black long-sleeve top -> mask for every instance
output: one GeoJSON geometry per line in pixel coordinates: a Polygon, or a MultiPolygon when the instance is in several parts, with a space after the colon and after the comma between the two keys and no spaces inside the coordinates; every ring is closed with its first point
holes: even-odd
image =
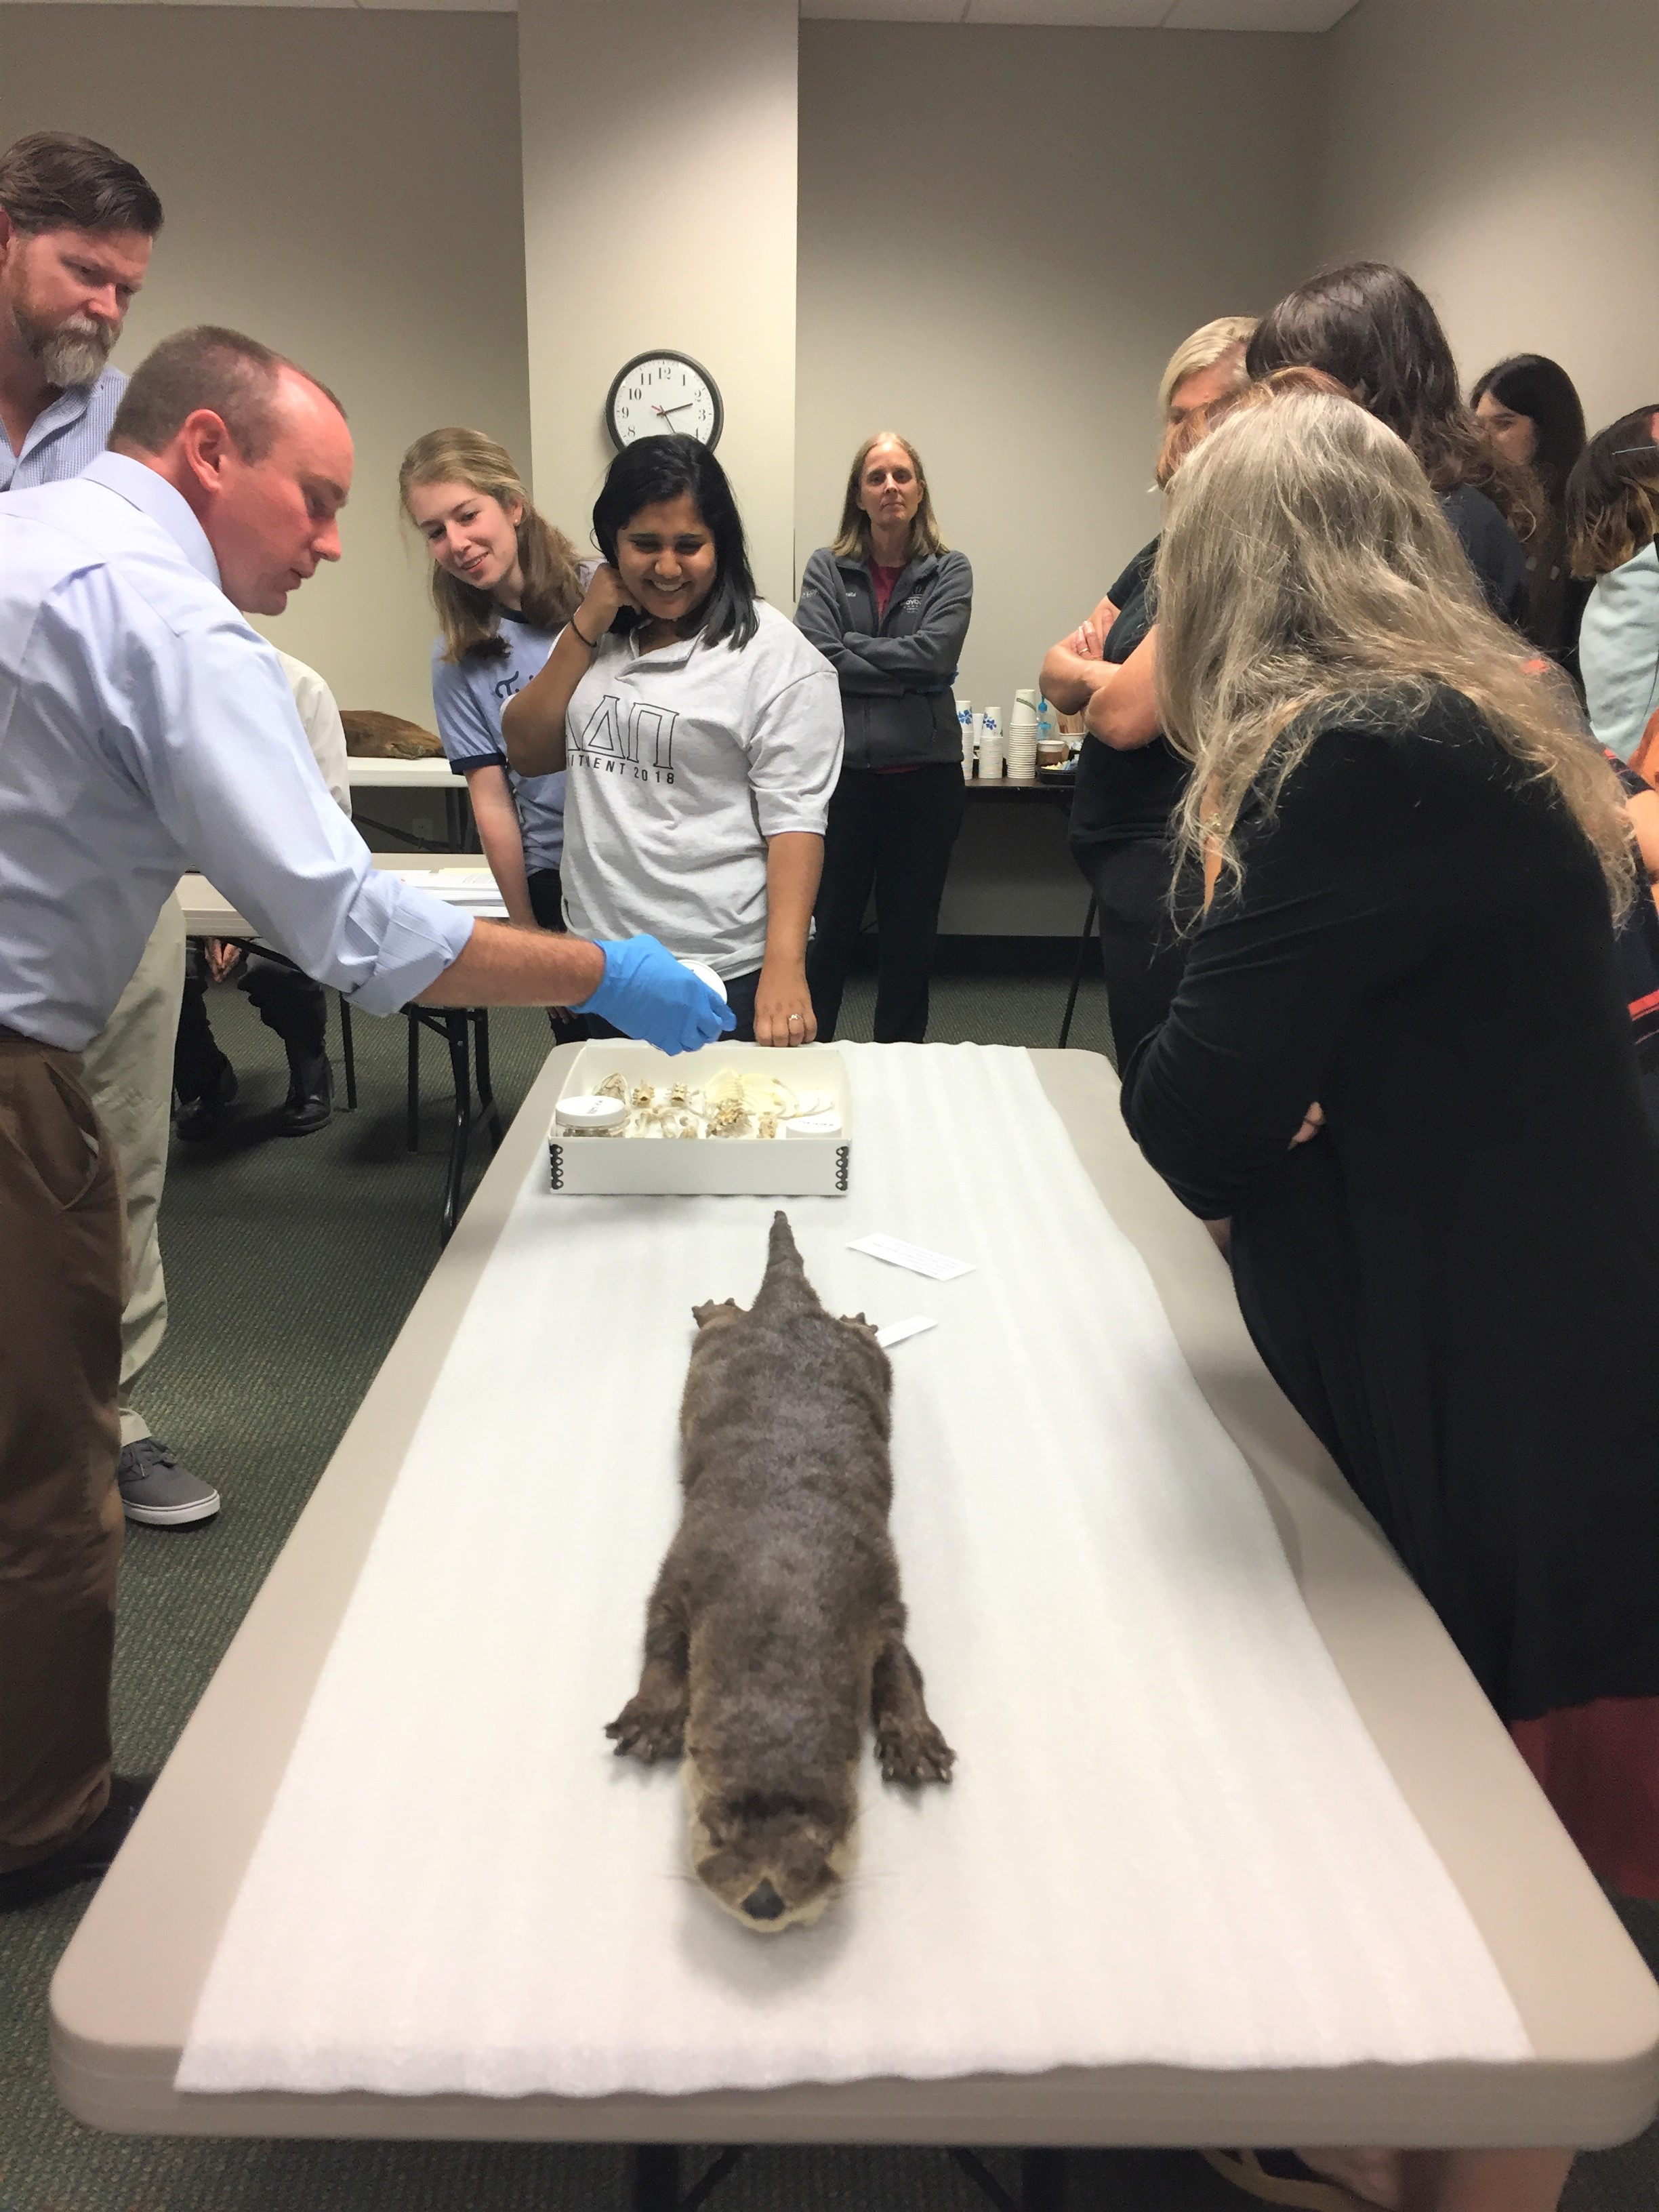
{"type": "Polygon", "coordinates": [[[1659,1694],[1659,1157],[1646,1131],[1602,876],[1589,843],[1547,783],[1528,777],[1463,698],[1440,690],[1420,712],[1399,708],[1366,726],[1330,714],[1270,813],[1253,800],[1239,825],[1242,882],[1223,891],[1197,933],[1172,1012],[1125,1072],[1122,1109],[1142,1151],[1187,1206],[1206,1218],[1230,1216],[1240,1308],[1270,1369],[1382,1522],[1506,1718],[1601,1697],[1659,1694]],[[1291,1148],[1306,1109],[1316,1101],[1328,1118],[1319,1136],[1291,1148]]]}

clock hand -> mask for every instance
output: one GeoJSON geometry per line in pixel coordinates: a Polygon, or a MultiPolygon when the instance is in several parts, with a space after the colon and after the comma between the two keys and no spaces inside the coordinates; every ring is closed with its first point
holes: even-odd
{"type": "Polygon", "coordinates": [[[665,418],[675,412],[684,411],[695,403],[682,403],[673,407],[665,408],[653,403],[653,410],[665,418]]]}

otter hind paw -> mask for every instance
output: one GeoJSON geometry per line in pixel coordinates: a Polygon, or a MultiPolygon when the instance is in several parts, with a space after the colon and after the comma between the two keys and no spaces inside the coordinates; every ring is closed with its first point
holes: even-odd
{"type": "Polygon", "coordinates": [[[931,1720],[916,1726],[884,1725],[878,1730],[877,1748],[884,1779],[916,1785],[931,1782],[948,1784],[957,1754],[931,1720]]]}
{"type": "Polygon", "coordinates": [[[616,1756],[631,1756],[647,1765],[663,1759],[676,1759],[682,1756],[684,1715],[678,1707],[670,1711],[645,1704],[637,1696],[630,1700],[616,1720],[607,1725],[605,1733],[614,1742],[616,1756]]]}

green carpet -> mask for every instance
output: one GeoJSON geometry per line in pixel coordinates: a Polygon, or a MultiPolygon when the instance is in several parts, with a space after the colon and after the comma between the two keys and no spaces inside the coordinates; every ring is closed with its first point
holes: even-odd
{"type": "MultiPolygon", "coordinates": [[[[286,1076],[280,1050],[234,988],[210,998],[215,1028],[242,1077],[235,1121],[212,1146],[175,1148],[161,1221],[172,1314],[168,1338],[140,1394],[153,1429],[224,1493],[222,1514],[197,1531],[130,1530],[123,1573],[115,1689],[117,1763],[126,1771],[154,1770],[166,1757],[436,1258],[447,1135],[447,1068],[437,1040],[426,1041],[422,1147],[404,1150],[404,1024],[356,1022],[362,1105],[313,1138],[289,1142],[273,1133],[286,1076]]],[[[605,2212],[625,2201],[623,2153],[566,2146],[204,2141],[100,2136],[77,2127],[56,2104],[46,2069],[46,2011],[49,1977],[87,1899],[84,1891],[0,1921],[0,2212],[605,2212]]],[[[716,2212],[965,2212],[983,2202],[942,2150],[757,2150],[712,2200],[716,2212]]],[[[1246,2203],[1188,2154],[1094,2153],[1079,2161],[1073,2212],[1222,2212],[1246,2203]]],[[[933,1035],[939,1039],[1051,1045],[1058,1037],[1064,978],[945,978],[935,985],[933,1035]]],[[[1568,2212],[1651,2212],[1659,2201],[1659,2135],[1581,2162],[1568,2192],[1568,2212]]],[[[540,1015],[499,1013],[490,1022],[497,1097],[510,1114],[538,1071],[550,1040],[540,1015]]],[[[1081,998],[1073,1043],[1103,1050],[1108,1042],[1102,987],[1091,975],[1081,998]]],[[[859,978],[849,987],[842,1035],[866,1036],[873,985],[859,978]]],[[[1631,1907],[1630,1921],[1650,1960],[1659,1963],[1659,1911],[1631,1907]]],[[[988,2160],[1012,2188],[1012,2160],[988,2160]]]]}

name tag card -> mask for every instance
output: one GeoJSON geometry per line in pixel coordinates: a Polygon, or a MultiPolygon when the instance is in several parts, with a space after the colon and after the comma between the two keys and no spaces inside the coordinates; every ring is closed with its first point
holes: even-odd
{"type": "Polygon", "coordinates": [[[975,1265],[879,1232],[853,1242],[848,1248],[939,1281],[951,1280],[974,1270],[975,1265]]]}

